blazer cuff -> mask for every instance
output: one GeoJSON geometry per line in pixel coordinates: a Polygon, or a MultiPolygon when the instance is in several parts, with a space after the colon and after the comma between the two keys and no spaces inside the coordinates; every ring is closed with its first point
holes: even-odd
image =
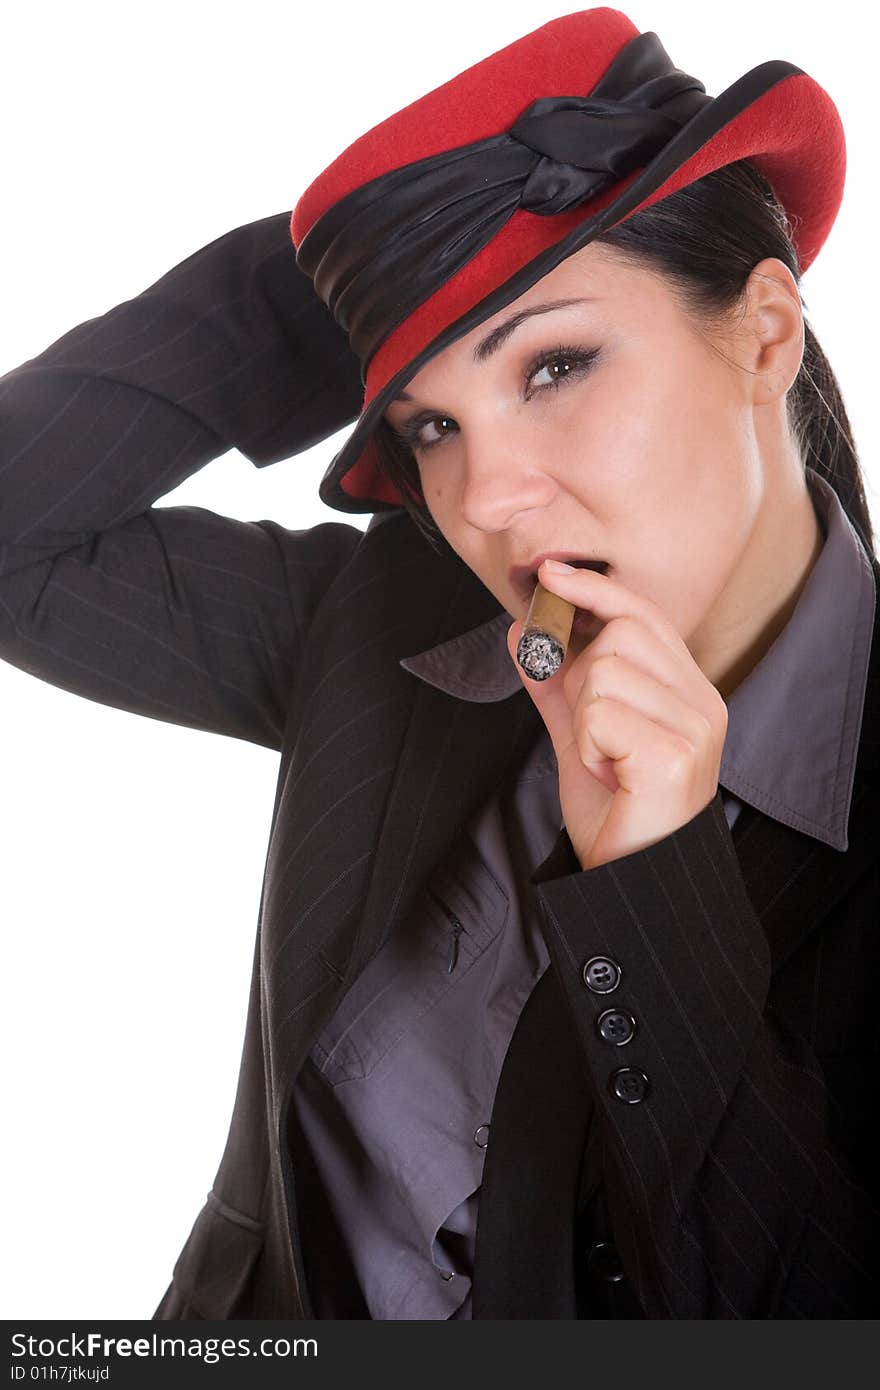
{"type": "Polygon", "coordinates": [[[691,821],[651,847],[588,871],[582,871],[565,834],[532,877],[543,918],[548,951],[566,990],[599,1098],[608,1119],[639,1167],[665,1169],[660,1143],[676,1156],[676,1182],[686,1184],[702,1160],[736,1086],[756,1034],[761,1030],[771,971],[769,943],[745,889],[719,788],[713,800],[691,821]],[[607,967],[584,971],[596,956],[612,963],[607,967]],[[617,982],[609,992],[596,992],[617,974],[617,982]],[[598,1020],[610,1011],[622,1019],[598,1020]]]}

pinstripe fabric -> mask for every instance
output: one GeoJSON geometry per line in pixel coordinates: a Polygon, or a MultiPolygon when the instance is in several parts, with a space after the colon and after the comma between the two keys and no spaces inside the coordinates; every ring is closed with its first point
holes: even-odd
{"type": "Polygon", "coordinates": [[[289,533],[272,521],[240,522],[197,507],[151,508],[152,503],[230,447],[238,447],[259,467],[296,452],[344,425],[360,408],[359,372],[343,335],[296,266],[281,213],[216,239],[136,297],[66,333],[46,351],[0,378],[0,626],[3,659],[62,688],[140,714],[281,749],[288,693],[318,596],[361,538],[360,529],[334,522],[299,534],[299,544],[287,545],[289,533]]]}
{"type": "MultiPolygon", "coordinates": [[[[810,1015],[794,1006],[786,986],[804,967],[796,957],[771,980],[767,926],[753,910],[728,833],[719,795],[704,813],[637,862],[606,865],[600,875],[571,874],[544,885],[542,894],[551,928],[550,949],[569,998],[605,1123],[605,1182],[618,1248],[642,1305],[655,1317],[859,1317],[878,1309],[877,1220],[865,1190],[876,1189],[876,1172],[869,1162],[876,1139],[876,1081],[870,1076],[870,1054],[850,1053],[850,1068],[864,1080],[861,1115],[848,1117],[858,1137],[849,1164],[825,1137],[829,1096],[810,1033],[810,1015]],[[595,1017],[607,1005],[578,985],[578,964],[604,951],[620,962],[624,975],[613,1005],[633,1012],[638,1029],[623,1058],[611,1058],[595,1027],[595,1017]],[[615,1064],[641,1067],[652,1081],[648,1102],[623,1106],[609,1092],[608,1077],[615,1064]]],[[[820,972],[822,950],[835,957],[837,930],[826,924],[818,941],[808,939],[800,949],[814,973],[820,972]]],[[[792,890],[795,873],[810,879],[815,893],[823,873],[807,851],[781,891],[792,890]]],[[[860,1008],[853,990],[828,998],[828,1013],[860,1008]]],[[[876,928],[870,917],[862,922],[858,951],[877,951],[863,936],[876,928]]],[[[761,834],[754,819],[738,841],[761,834]]],[[[869,1000],[867,980],[862,988],[862,1008],[869,1000]]]]}
{"type": "MultiPolygon", "coordinates": [[[[348,985],[384,943],[459,830],[534,742],[540,719],[525,691],[496,705],[466,704],[408,676],[398,661],[495,616],[498,603],[444,543],[433,551],[404,514],[380,513],[365,533],[340,523],[291,532],[270,521],[240,523],[199,508],[155,508],[152,502],[232,445],[261,468],[340,428],[361,405],[356,369],[327,314],[293,265],[285,212],[219,237],[140,295],[74,330],[0,380],[0,655],[22,669],[100,703],[279,749],[280,766],[261,901],[239,1084],[225,1154],[154,1317],[312,1317],[299,1217],[313,1196],[289,1098],[294,1077],[348,985]]],[[[602,1160],[607,1211],[631,1285],[647,1317],[826,1317],[876,1312],[877,1034],[872,1008],[877,966],[876,784],[880,678],[874,641],[846,853],[838,852],[745,806],[731,836],[718,797],[688,825],[649,850],[582,875],[561,844],[539,889],[555,969],[544,973],[559,996],[550,1015],[565,1019],[602,1101],[602,1160]],[[642,1024],[637,1055],[654,1085],[644,1104],[614,1110],[578,969],[609,932],[642,1024]]],[[[483,1183],[492,1195],[478,1226],[474,1316],[505,1316],[496,1213],[505,1212],[505,1169],[518,1165],[516,1126],[499,1146],[495,1119],[483,1183]]],[[[505,1066],[507,1093],[526,1078],[505,1066]]]]}

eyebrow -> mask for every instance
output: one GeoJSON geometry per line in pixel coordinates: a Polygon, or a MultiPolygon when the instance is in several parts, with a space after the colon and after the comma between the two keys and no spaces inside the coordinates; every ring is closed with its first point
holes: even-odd
{"type": "MultiPolygon", "coordinates": [[[[484,338],[475,345],[472,356],[475,362],[482,363],[499,350],[521,323],[531,317],[591,301],[599,296],[588,296],[571,299],[561,299],[531,306],[516,313],[496,327],[484,338]]],[[[393,401],[410,401],[414,399],[407,391],[401,391],[393,401]]]]}

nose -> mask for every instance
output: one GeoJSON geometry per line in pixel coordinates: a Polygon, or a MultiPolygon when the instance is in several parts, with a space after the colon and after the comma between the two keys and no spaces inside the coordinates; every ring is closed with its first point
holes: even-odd
{"type": "Polygon", "coordinates": [[[485,531],[507,530],[520,512],[547,507],[556,492],[556,484],[544,468],[534,448],[529,446],[525,431],[514,428],[503,432],[496,429],[491,436],[479,437],[472,433],[465,441],[460,508],[463,518],[471,525],[485,531]]]}

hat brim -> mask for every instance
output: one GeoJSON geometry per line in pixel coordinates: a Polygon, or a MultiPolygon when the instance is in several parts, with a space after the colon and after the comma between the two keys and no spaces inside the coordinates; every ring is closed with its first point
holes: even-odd
{"type": "Polygon", "coordinates": [[[349,514],[399,509],[404,502],[378,467],[372,445],[373,432],[387,407],[426,362],[523,294],[564,260],[620,221],[726,164],[750,157],[771,184],[787,214],[802,273],[811,264],[827,237],[842,200],[846,163],[845,136],[838,111],[826,92],[802,70],[784,61],[774,59],[751,70],[700,110],[649,163],[590,204],[598,209],[569,228],[578,211],[547,219],[518,210],[494,240],[412,314],[376,352],[368,367],[364,407],[348,439],[333,459],[319,486],[319,496],[326,505],[349,514]],[[562,225],[571,229],[533,255],[536,241],[562,225]],[[489,294],[479,296],[479,285],[496,284],[489,294]],[[447,325],[435,333],[437,322],[447,325]]]}

